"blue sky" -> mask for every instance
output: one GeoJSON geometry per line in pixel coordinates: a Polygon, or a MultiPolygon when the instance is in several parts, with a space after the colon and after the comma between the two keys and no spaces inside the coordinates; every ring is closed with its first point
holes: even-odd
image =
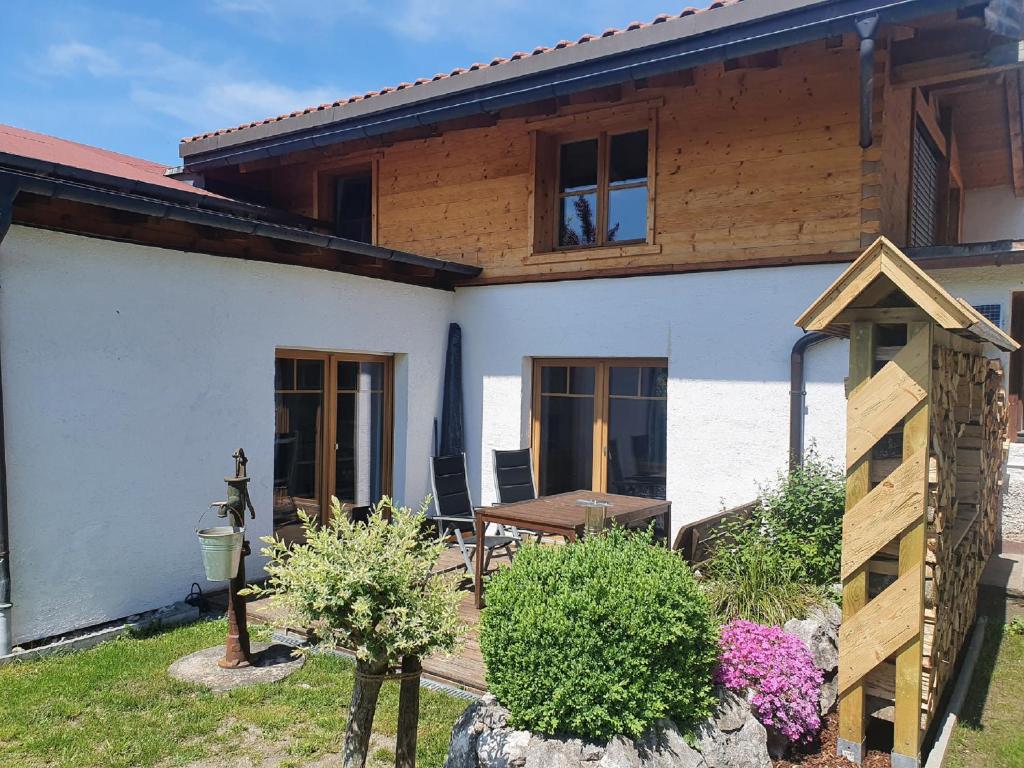
{"type": "Polygon", "coordinates": [[[0,122],[176,165],[180,137],[277,114],[509,54],[640,20],[646,22],[661,12],[678,13],[686,3],[672,0],[569,0],[487,0],[472,2],[449,0],[155,0],[70,2],[59,0],[0,0],[3,44],[0,48],[0,122]]]}

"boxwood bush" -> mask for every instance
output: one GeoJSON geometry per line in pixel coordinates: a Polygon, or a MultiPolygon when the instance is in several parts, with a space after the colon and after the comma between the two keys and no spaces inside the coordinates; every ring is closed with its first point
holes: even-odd
{"type": "Polygon", "coordinates": [[[709,714],[712,702],[712,680],[717,651],[718,629],[706,599],[682,558],[653,543],[651,532],[628,533],[619,529],[567,546],[525,546],[509,568],[499,570],[487,585],[487,604],[481,619],[480,638],[489,689],[510,712],[513,726],[547,734],[558,733],[603,740],[619,734],[637,737],[659,718],[670,717],[685,729],[709,714]]]}

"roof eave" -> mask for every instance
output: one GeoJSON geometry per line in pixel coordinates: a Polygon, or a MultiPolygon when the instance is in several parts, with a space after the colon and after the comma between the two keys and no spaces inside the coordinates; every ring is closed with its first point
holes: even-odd
{"type": "Polygon", "coordinates": [[[84,172],[94,179],[93,183],[58,175],[63,166],[49,163],[50,173],[45,175],[16,167],[0,167],[0,183],[19,192],[89,204],[282,241],[312,246],[328,250],[365,256],[376,260],[429,268],[456,280],[478,276],[483,270],[477,266],[428,257],[314,232],[291,225],[278,223],[228,210],[211,208],[209,204],[212,198],[196,192],[191,199],[184,199],[174,190],[92,172],[84,172]],[[102,187],[97,181],[106,182],[102,187]]]}
{"type": "Polygon", "coordinates": [[[487,68],[322,111],[316,111],[179,144],[185,170],[200,171],[287,154],[497,110],[534,101],[693,67],[705,63],[754,54],[853,30],[857,19],[876,14],[881,23],[896,23],[978,3],[972,0],[764,0],[758,3],[742,3],[667,22],[614,37],[499,65],[502,78],[487,68]],[[614,40],[619,47],[604,54],[602,44],[614,40]],[[688,33],[670,25],[689,24],[688,33]]]}

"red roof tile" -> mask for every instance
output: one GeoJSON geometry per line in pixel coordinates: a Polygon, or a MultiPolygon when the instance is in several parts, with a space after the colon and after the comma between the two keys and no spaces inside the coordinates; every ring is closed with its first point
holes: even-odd
{"type": "Polygon", "coordinates": [[[575,42],[563,40],[552,47],[538,46],[530,54],[517,52],[508,57],[496,57],[488,64],[476,63],[468,68],[455,68],[449,74],[440,73],[429,79],[421,78],[411,83],[403,83],[396,87],[388,87],[358,95],[340,99],[332,103],[309,108],[288,114],[273,117],[228,128],[211,131],[182,139],[183,143],[191,142],[279,121],[303,113],[335,107],[371,98],[397,90],[415,87],[424,83],[457,76],[469,71],[498,66],[511,61],[516,61],[531,55],[540,55],[551,51],[585,43],[598,38],[623,34],[667,21],[672,18],[680,18],[736,4],[744,0],[717,0],[705,8],[686,7],[677,15],[660,14],[649,23],[633,22],[624,28],[609,28],[599,35],[585,34],[575,42]]]}
{"type": "Polygon", "coordinates": [[[167,167],[161,164],[79,143],[6,125],[0,124],[0,152],[71,167],[79,169],[178,190],[207,195],[213,195],[204,190],[165,175],[167,167]]]}

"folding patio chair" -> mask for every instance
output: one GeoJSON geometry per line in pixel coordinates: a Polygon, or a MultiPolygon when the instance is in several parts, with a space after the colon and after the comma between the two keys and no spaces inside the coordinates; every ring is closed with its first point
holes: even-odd
{"type": "MultiPolygon", "coordinates": [[[[536,499],[537,491],[533,471],[530,448],[510,450],[492,450],[495,485],[499,504],[506,504],[536,499]]],[[[512,534],[519,538],[521,533],[536,536],[536,541],[540,542],[544,534],[540,532],[514,530],[512,534]]]]}
{"type": "MultiPolygon", "coordinates": [[[[465,453],[446,456],[430,457],[431,479],[435,514],[430,517],[437,525],[440,538],[444,539],[453,534],[471,581],[475,579],[472,559],[479,549],[475,534],[475,512],[469,490],[465,453]]],[[[517,537],[510,535],[485,535],[483,545],[485,552],[484,571],[486,571],[492,552],[497,549],[505,549],[511,559],[513,555],[513,546],[519,543],[517,537]]]]}

